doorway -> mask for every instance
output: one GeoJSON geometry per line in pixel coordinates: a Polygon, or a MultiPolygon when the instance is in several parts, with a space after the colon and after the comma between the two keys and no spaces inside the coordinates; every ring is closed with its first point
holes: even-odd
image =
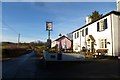
{"type": "Polygon", "coordinates": [[[94,42],[91,42],[91,52],[94,53],[94,42]]]}

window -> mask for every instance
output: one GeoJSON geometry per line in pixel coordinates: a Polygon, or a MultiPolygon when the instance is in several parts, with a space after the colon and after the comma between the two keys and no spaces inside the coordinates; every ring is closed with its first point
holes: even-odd
{"type": "Polygon", "coordinates": [[[105,39],[105,48],[107,48],[107,39],[105,39]]]}
{"type": "Polygon", "coordinates": [[[99,39],[99,48],[107,48],[107,39],[99,39]]]}
{"type": "Polygon", "coordinates": [[[79,32],[76,32],[74,35],[74,37],[75,39],[79,37],[79,32]]]}
{"type": "Polygon", "coordinates": [[[76,32],[74,36],[75,38],[76,40],[76,32]]]}
{"type": "Polygon", "coordinates": [[[102,19],[100,22],[100,31],[103,31],[104,29],[104,21],[102,19]]]}
{"type": "Polygon", "coordinates": [[[88,35],[88,28],[86,28],[86,33],[84,34],[88,35]]]}
{"type": "Polygon", "coordinates": [[[97,24],[97,31],[101,31],[99,29],[99,21],[97,24]]]}
{"type": "Polygon", "coordinates": [[[101,20],[101,21],[97,23],[97,31],[105,31],[103,30],[107,29],[108,25],[107,27],[107,19],[103,19],[105,20],[101,20]]]}
{"type": "Polygon", "coordinates": [[[77,39],[79,36],[79,32],[77,32],[77,39]]]}
{"type": "Polygon", "coordinates": [[[104,19],[104,29],[107,29],[107,19],[104,19]]]}
{"type": "Polygon", "coordinates": [[[83,37],[87,35],[88,35],[88,28],[82,30],[82,35],[83,37]]]}
{"type": "Polygon", "coordinates": [[[84,37],[86,34],[86,29],[84,29],[84,37]]]}
{"type": "Polygon", "coordinates": [[[82,31],[82,35],[84,38],[84,28],[82,31]]]}
{"type": "Polygon", "coordinates": [[[101,47],[99,48],[104,48],[104,42],[102,38],[101,43],[101,47]]]}

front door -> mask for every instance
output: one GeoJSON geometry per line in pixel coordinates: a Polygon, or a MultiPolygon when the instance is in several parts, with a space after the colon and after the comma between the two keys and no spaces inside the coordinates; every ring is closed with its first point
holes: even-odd
{"type": "Polygon", "coordinates": [[[94,42],[91,42],[91,51],[93,54],[94,50],[94,42]]]}

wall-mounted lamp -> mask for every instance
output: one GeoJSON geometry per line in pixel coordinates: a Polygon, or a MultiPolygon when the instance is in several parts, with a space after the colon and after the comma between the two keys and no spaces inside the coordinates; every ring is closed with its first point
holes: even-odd
{"type": "Polygon", "coordinates": [[[110,44],[110,42],[107,42],[107,44],[110,44]]]}

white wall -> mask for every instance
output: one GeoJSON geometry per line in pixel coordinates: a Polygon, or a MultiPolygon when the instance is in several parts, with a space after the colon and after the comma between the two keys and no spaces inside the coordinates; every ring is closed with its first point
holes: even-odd
{"type": "Polygon", "coordinates": [[[101,19],[98,21],[88,26],[88,34],[93,36],[95,40],[95,43],[97,44],[95,47],[94,45],[95,49],[100,49],[99,44],[99,40],[97,39],[107,39],[107,42],[110,42],[110,44],[107,44],[108,53],[110,53],[106,55],[111,55],[112,53],[112,46],[111,33],[111,21],[110,16],[111,15],[107,16],[102,19],[101,19]],[[107,17],[107,22],[108,28],[103,31],[99,32],[97,32],[97,22],[101,22],[99,21],[102,20],[106,19],[107,17]]]}
{"type": "Polygon", "coordinates": [[[119,45],[120,41],[120,16],[118,16],[118,54],[120,54],[120,43],[119,45]]]}
{"type": "Polygon", "coordinates": [[[44,52],[44,54],[43,54],[46,62],[47,61],[84,61],[85,60],[85,56],[81,54],[69,53],[62,53],[62,57],[61,55],[62,59],[60,60],[57,59],[58,55],[58,53],[52,53],[44,52]],[[52,57],[51,58],[51,56],[52,56],[52,57]],[[54,57],[53,58],[53,56],[54,56],[54,57]]]}
{"type": "MultiPolygon", "coordinates": [[[[85,46],[84,45],[84,43],[88,36],[89,35],[92,35],[93,36],[95,40],[95,44],[98,44],[94,46],[96,50],[97,49],[100,49],[99,44],[98,38],[99,39],[107,39],[107,42],[110,42],[110,44],[107,44],[108,53],[105,55],[109,55],[112,56],[112,49],[114,54],[113,53],[114,57],[117,51],[117,53],[120,52],[119,50],[118,52],[118,46],[120,51],[120,45],[118,45],[118,41],[114,41],[117,40],[119,40],[120,43],[120,36],[117,35],[120,34],[120,32],[118,33],[119,32],[115,30],[119,30],[120,30],[120,26],[119,28],[117,27],[116,26],[118,24],[117,19],[118,19],[117,16],[116,17],[113,13],[112,16],[112,17],[109,15],[101,19],[96,22],[93,23],[89,25],[84,28],[81,29],[81,30],[87,28],[88,26],[88,34],[86,37],[83,37],[81,34],[81,40],[79,35],[79,38],[75,39],[74,38],[75,31],[73,34],[73,50],[77,52],[80,51],[80,47],[78,50],[75,50],[75,45],[76,43],[80,44],[81,41],[81,47],[85,46]],[[107,17],[107,22],[108,28],[103,31],[99,32],[97,32],[97,22],[101,22],[99,21],[102,20],[106,19],[107,17]],[[112,38],[113,36],[113,40],[112,42],[112,38]],[[112,23],[111,21],[112,19],[112,23]],[[113,45],[113,49],[112,47],[113,45]],[[115,29],[114,28],[115,26],[115,29]]],[[[80,30],[78,31],[80,32],[80,30]]]]}
{"type": "Polygon", "coordinates": [[[116,15],[112,14],[112,20],[113,26],[112,24],[113,28],[113,54],[114,52],[113,56],[117,56],[120,51],[119,48],[120,50],[119,40],[120,42],[120,22],[118,22],[119,20],[118,15],[116,15]],[[119,23],[119,27],[118,25],[119,23]]]}
{"type": "Polygon", "coordinates": [[[75,39],[75,33],[73,33],[73,50],[77,52],[80,52],[80,41],[81,43],[80,38],[80,34],[81,36],[80,31],[76,31],[76,33],[79,32],[79,37],[75,39]],[[75,50],[75,46],[77,46],[78,44],[78,50],[75,50]]]}

